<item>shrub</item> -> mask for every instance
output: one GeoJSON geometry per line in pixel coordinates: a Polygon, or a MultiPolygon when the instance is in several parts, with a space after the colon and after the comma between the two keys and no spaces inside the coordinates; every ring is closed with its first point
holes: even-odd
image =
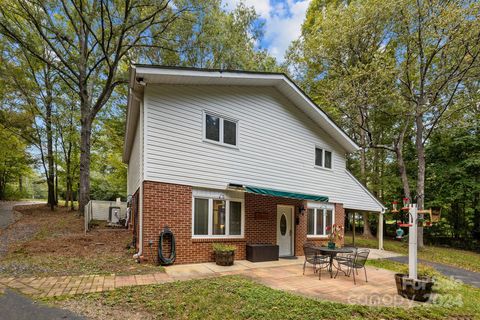
{"type": "Polygon", "coordinates": [[[228,245],[220,243],[214,243],[212,247],[213,247],[214,252],[229,252],[234,251],[236,250],[236,246],[232,245],[228,245]]]}

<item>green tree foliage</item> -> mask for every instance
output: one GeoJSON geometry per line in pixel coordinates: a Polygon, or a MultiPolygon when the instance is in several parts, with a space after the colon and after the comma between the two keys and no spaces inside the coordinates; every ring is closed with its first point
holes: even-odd
{"type": "Polygon", "coordinates": [[[0,139],[2,147],[0,149],[0,200],[20,198],[24,196],[27,193],[22,189],[20,180],[31,173],[31,159],[27,151],[27,144],[20,138],[11,131],[0,125],[0,139]],[[12,187],[12,184],[16,185],[16,189],[12,187]]]}
{"type": "MultiPolygon", "coordinates": [[[[55,189],[68,202],[76,198],[80,166],[88,170],[88,161],[79,161],[80,150],[84,150],[83,155],[90,157],[89,145],[92,145],[91,195],[96,199],[109,199],[119,196],[125,197],[126,170],[121,158],[124,125],[126,88],[122,85],[130,60],[171,65],[258,70],[272,70],[276,68],[276,61],[256,46],[262,35],[262,26],[256,22],[258,17],[254,10],[241,4],[232,12],[225,12],[220,1],[182,1],[154,3],[137,1],[127,3],[117,2],[62,2],[24,0],[16,3],[4,2],[0,13],[2,61],[2,78],[5,82],[6,102],[2,109],[16,112],[19,116],[2,118],[28,145],[37,147],[48,182],[49,190],[53,191],[54,173],[58,182],[55,189]],[[91,130],[94,135],[88,145],[81,145],[88,137],[80,137],[79,131],[86,133],[91,130]],[[29,123],[18,121],[22,115],[28,115],[29,123]]],[[[49,191],[49,198],[55,196],[49,191]]]]}
{"type": "MultiPolygon", "coordinates": [[[[366,0],[362,1],[313,1],[307,14],[300,39],[293,44],[290,50],[289,61],[294,65],[291,69],[317,101],[326,109],[356,137],[363,149],[360,155],[358,168],[360,176],[372,187],[382,186],[375,180],[375,176],[383,176],[383,172],[378,172],[378,162],[388,163],[392,152],[395,156],[402,184],[404,195],[415,200],[419,207],[423,207],[427,157],[425,150],[430,137],[437,129],[443,118],[457,111],[456,104],[457,97],[463,94],[472,78],[478,77],[480,48],[480,4],[476,1],[461,1],[366,0]],[[389,151],[380,154],[372,149],[379,148],[389,151]],[[413,195],[411,191],[413,185],[416,189],[413,195]],[[412,168],[409,159],[416,165],[412,168]]],[[[420,227],[419,237],[423,233],[420,227]]]]}

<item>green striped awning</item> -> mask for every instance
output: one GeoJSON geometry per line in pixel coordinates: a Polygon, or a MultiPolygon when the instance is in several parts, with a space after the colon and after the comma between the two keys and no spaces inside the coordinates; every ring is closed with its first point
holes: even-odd
{"type": "Polygon", "coordinates": [[[298,193],[269,189],[250,186],[245,186],[245,191],[250,193],[254,193],[256,194],[272,196],[290,198],[304,200],[319,201],[324,202],[328,202],[329,198],[327,196],[319,195],[312,195],[308,194],[298,193]]]}

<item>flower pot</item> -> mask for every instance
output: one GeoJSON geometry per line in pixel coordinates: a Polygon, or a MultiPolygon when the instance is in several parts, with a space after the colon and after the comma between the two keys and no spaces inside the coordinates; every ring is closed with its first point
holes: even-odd
{"type": "Polygon", "coordinates": [[[215,260],[217,265],[224,266],[230,266],[234,264],[234,251],[216,251],[215,254],[215,260]]]}
{"type": "Polygon", "coordinates": [[[336,242],[328,242],[328,248],[331,249],[335,249],[336,244],[334,243],[336,242]]]}
{"type": "Polygon", "coordinates": [[[408,299],[422,302],[426,302],[430,299],[434,282],[430,277],[420,277],[417,279],[408,278],[408,275],[404,274],[395,274],[395,278],[397,290],[398,294],[408,299]]]}

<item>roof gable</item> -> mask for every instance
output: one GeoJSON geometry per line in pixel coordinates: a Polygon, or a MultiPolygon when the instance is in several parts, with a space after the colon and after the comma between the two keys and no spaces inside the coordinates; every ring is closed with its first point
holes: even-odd
{"type": "Polygon", "coordinates": [[[359,149],[358,145],[319,107],[287,76],[282,73],[273,73],[238,71],[232,71],[204,69],[168,67],[152,65],[133,65],[130,71],[129,92],[126,129],[124,147],[123,161],[128,162],[131,150],[136,122],[138,116],[140,99],[143,95],[143,89],[145,85],[150,84],[204,85],[253,86],[266,86],[275,87],[301,110],[305,113],[339,144],[342,148],[348,152],[353,152],[359,149]]]}

